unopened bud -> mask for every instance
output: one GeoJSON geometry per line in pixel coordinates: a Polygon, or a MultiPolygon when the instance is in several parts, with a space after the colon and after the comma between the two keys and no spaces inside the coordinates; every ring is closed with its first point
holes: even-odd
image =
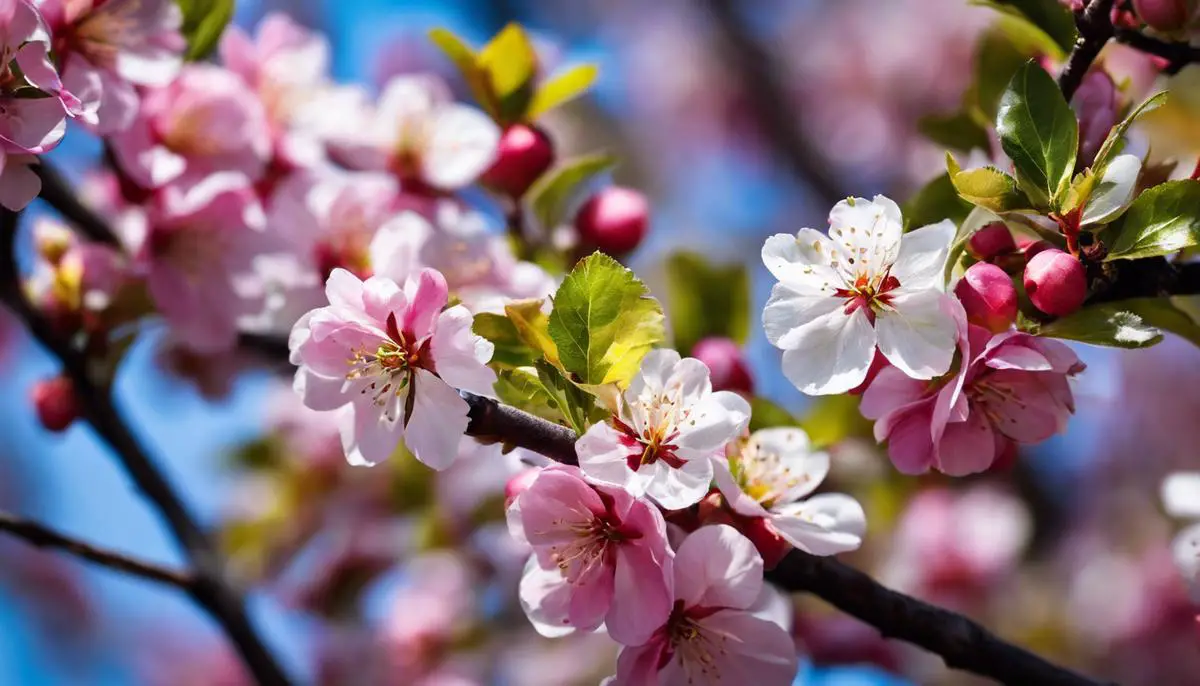
{"type": "Polygon", "coordinates": [[[60,432],[69,427],[80,414],[79,402],[71,381],[64,375],[38,381],[31,390],[31,399],[40,422],[49,431],[60,432]]]}
{"type": "Polygon", "coordinates": [[[1191,12],[1193,8],[1188,0],[1133,0],[1133,7],[1139,18],[1149,26],[1159,31],[1168,32],[1177,31],[1186,27],[1189,22],[1191,12]]]}
{"type": "Polygon", "coordinates": [[[731,391],[747,394],[753,393],[753,381],[739,347],[732,340],[722,337],[710,337],[701,340],[694,345],[691,352],[692,357],[697,358],[709,368],[712,388],[715,391],[731,391]]]}
{"type": "Polygon", "coordinates": [[[1031,259],[1038,254],[1049,249],[1054,249],[1054,245],[1047,241],[1038,239],[1022,238],[1019,242],[1019,246],[1020,250],[1024,255],[1027,260],[1031,259]]]}
{"type": "Polygon", "coordinates": [[[739,524],[739,529],[756,547],[763,559],[764,567],[769,570],[774,568],[792,549],[791,544],[781,537],[768,518],[757,517],[743,519],[739,524]]]}
{"type": "Polygon", "coordinates": [[[1049,249],[1041,252],[1028,261],[1024,274],[1024,287],[1033,305],[1043,312],[1057,316],[1066,316],[1076,311],[1082,304],[1086,296],[1087,287],[1085,269],[1079,261],[1069,254],[1057,249],[1049,249]]]}
{"type": "Polygon", "coordinates": [[[1094,67],[1085,76],[1079,88],[1072,98],[1071,105],[1079,121],[1079,145],[1078,164],[1080,168],[1090,166],[1109,133],[1118,120],[1117,88],[1112,78],[1102,68],[1094,67]]]}
{"type": "Polygon", "coordinates": [[[995,334],[1009,329],[1016,318],[1018,307],[1018,300],[1016,290],[1009,275],[998,266],[984,262],[978,262],[967,269],[963,277],[955,287],[954,292],[962,304],[970,322],[988,329],[995,334]]]}
{"type": "Polygon", "coordinates": [[[630,252],[639,245],[647,230],[649,210],[645,196],[639,192],[628,188],[613,186],[600,191],[583,204],[576,217],[575,224],[581,244],[616,256],[630,252]]]}
{"type": "Polygon", "coordinates": [[[1005,255],[1016,251],[1016,245],[1009,229],[1003,222],[994,222],[989,224],[972,234],[967,245],[968,252],[974,257],[982,261],[989,261],[998,256],[1005,255]]]}
{"type": "Polygon", "coordinates": [[[547,135],[539,129],[517,123],[505,130],[500,139],[496,158],[491,168],[482,175],[482,180],[485,185],[510,197],[520,198],[532,185],[554,162],[553,144],[547,135]]]}
{"type": "Polygon", "coordinates": [[[505,486],[505,508],[509,507],[519,496],[529,488],[541,473],[541,469],[535,467],[523,471],[510,478],[505,486]]]}

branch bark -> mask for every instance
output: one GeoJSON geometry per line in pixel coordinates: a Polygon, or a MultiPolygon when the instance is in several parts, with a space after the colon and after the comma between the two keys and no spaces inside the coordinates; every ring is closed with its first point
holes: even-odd
{"type": "Polygon", "coordinates": [[[1176,74],[1184,67],[1190,64],[1200,63],[1200,46],[1194,46],[1185,42],[1169,42],[1148,36],[1136,30],[1123,28],[1116,28],[1115,37],[1117,41],[1135,48],[1143,52],[1163,58],[1168,61],[1168,65],[1163,71],[1169,74],[1176,74]]]}
{"type": "Polygon", "coordinates": [[[0,511],[0,529],[37,547],[58,549],[77,557],[114,570],[188,591],[195,581],[190,574],[102,548],[68,536],[41,524],[0,511]]]}
{"type": "Polygon", "coordinates": [[[1085,75],[1109,39],[1113,37],[1115,31],[1110,17],[1115,0],[1091,0],[1076,17],[1078,35],[1076,42],[1058,79],[1059,86],[1068,103],[1081,84],[1085,75]]]}
{"type": "MultiPolygon", "coordinates": [[[[35,338],[61,362],[64,373],[72,382],[85,418],[97,433],[111,448],[140,491],[153,503],[185,554],[194,575],[194,582],[187,587],[190,595],[220,623],[261,686],[284,686],[289,682],[250,622],[241,597],[225,580],[221,561],[210,541],[183,504],[182,500],[130,431],[114,404],[108,389],[96,383],[91,374],[85,357],[57,335],[24,296],[15,255],[15,241],[18,215],[4,209],[0,215],[0,298],[26,325],[35,338]]],[[[46,199],[57,196],[52,190],[46,199]]]]}

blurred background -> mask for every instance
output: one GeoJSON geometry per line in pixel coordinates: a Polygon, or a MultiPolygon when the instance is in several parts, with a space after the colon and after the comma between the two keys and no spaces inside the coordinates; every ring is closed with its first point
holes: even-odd
{"type": "MultiPolygon", "coordinates": [[[[961,0],[822,0],[735,3],[701,0],[444,1],[238,0],[236,23],[250,31],[267,12],[280,10],[330,37],[335,78],[377,86],[399,72],[435,71],[453,80],[452,66],[425,37],[429,28],[447,27],[477,45],[515,19],[537,36],[545,70],[585,60],[601,65],[595,90],[543,121],[563,156],[607,149],[622,159],[614,178],[650,194],[653,211],[651,234],[628,262],[660,297],[669,293],[666,260],[681,249],[699,252],[714,265],[742,265],[750,274],[751,332],[745,348],[757,394],[789,410],[832,446],[836,489],[855,493],[868,508],[869,541],[850,561],[897,588],[966,613],[1005,636],[1064,663],[1127,684],[1200,684],[1200,631],[1168,551],[1177,523],[1163,516],[1157,492],[1166,473],[1200,463],[1200,350],[1174,337],[1147,351],[1078,350],[1089,368],[1077,385],[1078,413],[1065,434],[1021,454],[1012,469],[971,479],[901,478],[864,430],[851,400],[811,404],[786,381],[756,319],[772,283],[757,255],[766,235],[824,225],[828,208],[844,195],[907,197],[943,169],[944,149],[920,133],[927,116],[953,113],[971,81],[979,42],[997,14],[961,0]]],[[[139,340],[118,377],[116,396],[130,424],[207,525],[224,533],[236,569],[251,587],[252,615],[299,683],[375,685],[413,683],[594,684],[611,671],[615,648],[602,636],[539,640],[513,603],[520,564],[497,521],[471,519],[496,509],[504,476],[469,468],[437,477],[392,465],[385,481],[344,467],[338,446],[291,401],[288,381],[261,369],[203,361],[200,368],[163,353],[153,332],[139,340]]],[[[248,683],[214,624],[181,595],[0,536],[0,684],[238,685],[248,683]]],[[[165,563],[182,562],[163,526],[86,426],[54,436],[40,428],[27,397],[33,382],[55,371],[54,362],[10,322],[0,322],[0,505],[88,540],[165,563]]],[[[944,670],[937,658],[895,642],[809,598],[796,605],[796,642],[807,659],[799,684],[968,684],[971,678],[944,670]]],[[[1200,140],[1193,104],[1200,96],[1195,68],[1171,79],[1180,96],[1148,121],[1155,154],[1191,168],[1200,140]]],[[[97,159],[98,145],[78,130],[51,157],[76,177],[97,159]]],[[[1135,56],[1109,55],[1143,92],[1155,77],[1135,56]]]]}

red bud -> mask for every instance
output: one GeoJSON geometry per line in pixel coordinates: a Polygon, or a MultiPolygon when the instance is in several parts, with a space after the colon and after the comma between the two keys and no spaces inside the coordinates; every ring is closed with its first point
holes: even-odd
{"type": "Polygon", "coordinates": [[[979,262],[970,267],[955,287],[954,292],[964,307],[969,321],[997,333],[1008,329],[1015,320],[1018,308],[1018,302],[1016,290],[1009,276],[998,266],[984,262],[979,262]]]}
{"type": "Polygon", "coordinates": [[[644,195],[632,189],[614,186],[602,190],[590,198],[580,209],[575,220],[575,227],[579,234],[581,245],[592,247],[613,255],[629,253],[639,245],[647,230],[649,207],[644,195]]]}
{"type": "Polygon", "coordinates": [[[491,168],[482,175],[483,183],[494,190],[514,198],[520,198],[529,188],[552,164],[554,160],[553,144],[547,135],[539,129],[517,123],[505,130],[499,142],[497,156],[491,168]]]}
{"type": "Polygon", "coordinates": [[[1133,7],[1139,18],[1149,26],[1159,31],[1172,32],[1185,28],[1189,21],[1191,10],[1188,0],[1133,0],[1133,7]]]}
{"type": "Polygon", "coordinates": [[[72,383],[69,378],[58,376],[38,381],[31,390],[31,398],[39,420],[46,429],[53,432],[61,432],[68,428],[80,414],[79,402],[72,383]]]}
{"type": "Polygon", "coordinates": [[[712,388],[717,391],[727,390],[747,394],[753,393],[753,381],[739,347],[732,340],[722,337],[709,337],[698,342],[692,347],[691,356],[701,361],[709,368],[712,388]]]}
{"type": "Polygon", "coordinates": [[[982,261],[989,261],[998,256],[1015,252],[1017,248],[1011,233],[1007,226],[1001,222],[992,222],[970,236],[967,247],[969,254],[982,261]]]}
{"type": "Polygon", "coordinates": [[[1060,250],[1048,249],[1039,253],[1029,260],[1024,273],[1024,287],[1034,305],[1043,312],[1060,317],[1071,314],[1081,306],[1086,296],[1087,287],[1085,270],[1082,264],[1074,257],[1060,250]]]}

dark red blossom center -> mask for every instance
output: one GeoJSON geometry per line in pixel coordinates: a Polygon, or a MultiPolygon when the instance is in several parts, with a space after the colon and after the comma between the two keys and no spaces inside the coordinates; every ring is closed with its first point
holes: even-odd
{"type": "Polygon", "coordinates": [[[835,295],[847,301],[844,310],[845,315],[850,315],[859,309],[864,309],[869,320],[874,323],[876,306],[889,306],[894,295],[893,291],[901,285],[897,278],[885,272],[882,278],[875,280],[870,279],[866,274],[859,274],[852,287],[836,289],[835,295]]]}
{"type": "Polygon", "coordinates": [[[620,443],[631,450],[626,459],[630,469],[636,472],[644,465],[651,465],[660,460],[672,468],[682,468],[685,462],[677,456],[673,442],[679,435],[678,430],[673,430],[668,433],[649,428],[640,434],[632,427],[615,417],[612,424],[621,432],[620,443]]]}

